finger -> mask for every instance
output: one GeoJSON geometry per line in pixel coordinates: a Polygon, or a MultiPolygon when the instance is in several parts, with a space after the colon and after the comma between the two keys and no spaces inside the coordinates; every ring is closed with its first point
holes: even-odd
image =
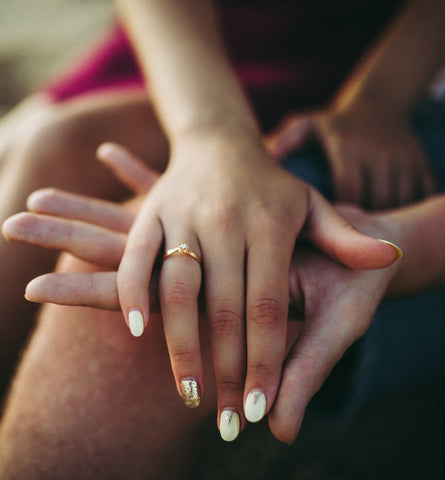
{"type": "Polygon", "coordinates": [[[217,242],[214,237],[211,245],[203,244],[203,250],[210,252],[205,261],[205,284],[207,315],[210,325],[211,344],[218,391],[218,423],[222,438],[227,441],[233,441],[242,429],[245,423],[243,412],[243,399],[246,357],[245,352],[244,303],[244,262],[245,244],[243,238],[237,238],[233,235],[230,242],[227,236],[223,242],[217,242]]]}
{"type": "Polygon", "coordinates": [[[383,152],[381,152],[379,161],[368,161],[366,165],[369,167],[363,172],[367,179],[366,198],[364,198],[363,205],[368,208],[375,210],[380,210],[394,205],[393,200],[393,193],[391,180],[395,166],[395,159],[383,152]]]}
{"type": "Polygon", "coordinates": [[[279,384],[286,342],[286,329],[289,298],[288,275],[292,245],[287,245],[286,236],[275,235],[271,236],[258,237],[259,241],[249,246],[247,264],[247,294],[246,298],[247,306],[247,372],[245,386],[244,410],[247,420],[254,422],[259,421],[270,409],[274,401],[279,384]]]}
{"type": "Polygon", "coordinates": [[[434,194],[437,190],[437,185],[431,172],[428,167],[422,167],[419,176],[420,183],[420,187],[422,192],[422,197],[426,197],[434,194]]]}
{"type": "Polygon", "coordinates": [[[27,285],[25,293],[25,298],[31,302],[42,303],[52,303],[71,306],[85,306],[109,310],[119,310],[120,306],[117,293],[116,276],[116,272],[107,272],[77,273],[55,273],[43,275],[34,279],[27,285]]]}
{"type": "Polygon", "coordinates": [[[402,256],[402,250],[392,243],[382,239],[376,239],[359,232],[337,213],[333,207],[317,192],[312,187],[309,191],[309,215],[302,236],[307,239],[331,258],[353,269],[375,269],[384,268],[392,264],[402,256]]]}
{"type": "Polygon", "coordinates": [[[359,303],[343,302],[336,297],[329,302],[323,301],[323,309],[318,309],[313,316],[306,316],[303,329],[285,361],[279,392],[269,418],[269,422],[272,433],[280,440],[289,443],[293,442],[300,428],[307,405],[312,398],[321,387],[346,350],[365,332],[376,305],[366,306],[359,303]]]}
{"type": "Polygon", "coordinates": [[[428,161],[421,149],[420,150],[420,146],[417,151],[417,160],[416,164],[418,169],[417,172],[417,177],[419,188],[420,198],[424,198],[437,192],[437,185],[435,181],[428,161]]]}
{"type": "Polygon", "coordinates": [[[80,259],[109,268],[115,268],[119,264],[125,245],[126,235],[78,221],[61,219],[44,215],[27,213],[20,213],[6,220],[3,225],[2,232],[6,239],[16,241],[24,242],[50,249],[54,249],[68,252],[80,259]]]}
{"type": "Polygon", "coordinates": [[[198,318],[198,298],[201,282],[201,268],[200,261],[183,252],[190,248],[197,254],[199,259],[200,253],[196,241],[191,241],[187,244],[181,243],[170,243],[168,238],[175,238],[166,235],[166,245],[170,250],[175,249],[178,245],[182,245],[177,252],[167,257],[164,256],[159,285],[161,309],[164,324],[164,328],[171,364],[177,387],[178,392],[182,397],[185,405],[190,408],[198,407],[204,386],[203,368],[200,348],[198,318]]]}
{"type": "Polygon", "coordinates": [[[34,192],[28,197],[27,204],[27,209],[33,212],[61,217],[74,220],[79,220],[121,232],[127,234],[134,220],[134,215],[127,211],[121,206],[114,203],[73,194],[50,188],[46,188],[34,192]]]}
{"type": "Polygon", "coordinates": [[[416,171],[409,168],[402,169],[398,168],[392,170],[391,180],[392,190],[394,193],[392,204],[394,206],[399,206],[404,205],[415,199],[417,195],[416,194],[417,187],[416,187],[418,180],[416,171]]]}
{"type": "Polygon", "coordinates": [[[295,115],[290,118],[285,120],[283,125],[280,125],[266,140],[266,145],[270,154],[277,159],[281,159],[294,150],[302,146],[308,139],[312,132],[312,125],[310,116],[306,115],[295,115]]]}
{"type": "Polygon", "coordinates": [[[403,205],[425,197],[432,194],[436,191],[436,185],[426,158],[421,148],[416,140],[410,137],[400,148],[401,167],[394,173],[398,186],[396,191],[398,192],[398,205],[403,205]],[[409,183],[409,186],[405,186],[405,183],[409,183]]]}
{"type": "MultiPolygon", "coordinates": [[[[111,272],[77,272],[51,273],[40,276],[32,280],[27,286],[25,292],[25,298],[29,301],[37,303],[53,303],[68,306],[82,306],[102,309],[107,310],[120,310],[120,307],[117,290],[117,272],[113,271],[111,272]]],[[[152,312],[160,312],[158,290],[159,270],[155,270],[150,286],[150,307],[152,312]]]]}
{"type": "Polygon", "coordinates": [[[361,204],[363,200],[364,188],[365,188],[363,174],[354,152],[349,152],[342,148],[339,143],[328,142],[324,141],[323,143],[328,157],[331,168],[331,174],[334,197],[337,201],[357,204],[361,204]]]}
{"type": "Polygon", "coordinates": [[[146,202],[143,206],[129,233],[122,260],[119,267],[117,279],[119,299],[126,322],[134,336],[141,336],[149,320],[149,303],[148,292],[153,266],[161,246],[163,237],[162,227],[157,217],[153,216],[150,203],[146,202]]]}
{"type": "Polygon", "coordinates": [[[147,193],[159,177],[159,173],[149,167],[140,160],[125,148],[115,143],[108,142],[101,145],[97,151],[97,158],[112,170],[112,171],[119,180],[134,192],[142,194],[147,193]]]}

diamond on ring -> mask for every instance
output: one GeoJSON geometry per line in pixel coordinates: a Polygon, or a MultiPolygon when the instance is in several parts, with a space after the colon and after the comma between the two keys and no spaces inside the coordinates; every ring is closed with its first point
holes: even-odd
{"type": "Polygon", "coordinates": [[[197,253],[192,250],[189,245],[184,242],[181,242],[178,247],[171,249],[167,250],[164,254],[163,259],[164,260],[171,256],[175,254],[180,255],[187,255],[191,257],[196,260],[200,265],[201,261],[201,256],[197,253]]]}

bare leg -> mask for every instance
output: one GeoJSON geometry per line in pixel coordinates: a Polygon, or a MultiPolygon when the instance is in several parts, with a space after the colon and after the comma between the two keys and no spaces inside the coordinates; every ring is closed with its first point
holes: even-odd
{"type": "MultiPolygon", "coordinates": [[[[3,141],[0,177],[0,221],[24,209],[27,196],[35,189],[51,186],[105,198],[119,198],[126,193],[108,171],[95,160],[95,151],[101,142],[111,140],[119,142],[131,148],[155,167],[161,168],[167,157],[168,146],[146,98],[146,93],[139,91],[117,91],[81,98],[58,104],[51,103],[41,95],[29,100],[14,113],[8,116],[0,131],[9,137],[7,142],[3,141]]],[[[20,350],[32,325],[31,318],[36,309],[23,299],[23,287],[33,276],[53,268],[56,256],[51,252],[36,252],[34,248],[12,245],[0,238],[0,262],[3,279],[0,297],[2,308],[0,319],[0,397],[5,388],[20,350]]]]}
{"type": "MultiPolygon", "coordinates": [[[[66,308],[50,305],[43,309],[38,326],[16,377],[0,431],[0,479],[19,479],[118,479],[179,478],[180,474],[186,478],[195,461],[200,442],[209,440],[199,435],[201,423],[213,413],[216,405],[215,388],[210,372],[206,372],[208,381],[203,402],[197,410],[190,410],[183,406],[175,388],[165,344],[160,316],[154,317],[148,331],[139,339],[131,338],[120,314],[84,308],[66,308]]],[[[64,267],[71,270],[88,268],[84,264],[65,256],[64,267]]],[[[206,341],[202,341],[208,365],[211,365],[206,341]]]]}

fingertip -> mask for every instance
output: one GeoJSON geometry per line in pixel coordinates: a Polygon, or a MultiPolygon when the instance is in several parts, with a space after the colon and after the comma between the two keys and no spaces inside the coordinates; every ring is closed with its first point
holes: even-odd
{"type": "Polygon", "coordinates": [[[188,408],[193,409],[197,408],[200,404],[203,393],[202,382],[199,382],[194,376],[189,378],[184,378],[180,380],[179,385],[178,391],[180,394],[184,404],[188,408]]]}
{"type": "Polygon", "coordinates": [[[239,436],[240,430],[240,418],[239,414],[235,411],[230,409],[226,409],[221,412],[219,422],[219,426],[220,434],[222,439],[227,442],[231,442],[235,440],[239,436]]]}
{"type": "Polygon", "coordinates": [[[26,206],[28,210],[33,212],[38,211],[44,209],[46,204],[52,201],[56,193],[56,189],[52,188],[43,188],[45,189],[40,189],[31,193],[28,197],[26,202],[26,206]]]}
{"type": "Polygon", "coordinates": [[[15,239],[20,233],[20,229],[24,221],[26,221],[30,214],[26,212],[21,212],[6,219],[3,223],[1,227],[2,234],[4,238],[8,241],[15,239]]]}
{"type": "Polygon", "coordinates": [[[384,244],[389,246],[393,249],[393,253],[394,253],[396,257],[394,261],[396,261],[400,259],[403,255],[403,253],[402,249],[392,242],[382,239],[376,239],[380,242],[384,243],[384,244]]]}
{"type": "Polygon", "coordinates": [[[42,293],[40,288],[42,283],[41,280],[43,276],[40,276],[33,279],[26,285],[25,290],[24,297],[27,301],[35,303],[42,303],[42,297],[41,293],[42,293]]]}
{"type": "Polygon", "coordinates": [[[266,412],[267,401],[263,390],[256,389],[249,392],[244,403],[244,413],[246,420],[252,423],[256,423],[262,420],[266,412]]]}
{"type": "Polygon", "coordinates": [[[10,241],[11,237],[10,233],[11,228],[11,224],[13,220],[14,217],[9,217],[9,218],[5,220],[2,224],[1,228],[2,234],[5,240],[10,241]]]}
{"type": "Polygon", "coordinates": [[[120,148],[117,143],[111,142],[106,142],[101,144],[98,148],[96,152],[96,157],[101,161],[106,161],[111,158],[112,159],[116,152],[120,150],[120,148]]]}
{"type": "Polygon", "coordinates": [[[128,317],[128,324],[131,334],[135,337],[139,337],[143,334],[145,327],[145,323],[144,318],[140,310],[134,309],[129,312],[128,317]]]}
{"type": "Polygon", "coordinates": [[[385,240],[373,238],[359,232],[355,231],[354,236],[349,238],[346,237],[337,239],[334,257],[341,263],[347,267],[359,270],[371,270],[385,268],[395,263],[402,255],[402,251],[398,246],[391,242],[385,240]]]}
{"type": "Polygon", "coordinates": [[[296,425],[290,418],[279,417],[272,411],[269,415],[269,427],[274,437],[281,442],[291,446],[295,441],[298,435],[299,429],[301,424],[300,420],[296,425]]]}

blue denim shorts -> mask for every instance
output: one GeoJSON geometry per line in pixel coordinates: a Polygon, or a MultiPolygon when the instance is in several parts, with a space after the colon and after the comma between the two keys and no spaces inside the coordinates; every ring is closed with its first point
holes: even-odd
{"type": "MultiPolygon", "coordinates": [[[[363,407],[371,403],[385,399],[405,389],[421,385],[445,374],[445,288],[401,299],[384,300],[379,307],[366,335],[351,348],[335,368],[324,386],[311,403],[310,410],[314,413],[337,419],[350,419],[363,407]]],[[[431,168],[440,191],[445,191],[445,102],[439,103],[426,100],[420,104],[413,117],[413,128],[429,160],[431,168]]],[[[317,188],[324,196],[331,200],[332,196],[328,167],[323,153],[319,147],[313,145],[293,153],[285,160],[284,165],[289,171],[317,188]]]]}

